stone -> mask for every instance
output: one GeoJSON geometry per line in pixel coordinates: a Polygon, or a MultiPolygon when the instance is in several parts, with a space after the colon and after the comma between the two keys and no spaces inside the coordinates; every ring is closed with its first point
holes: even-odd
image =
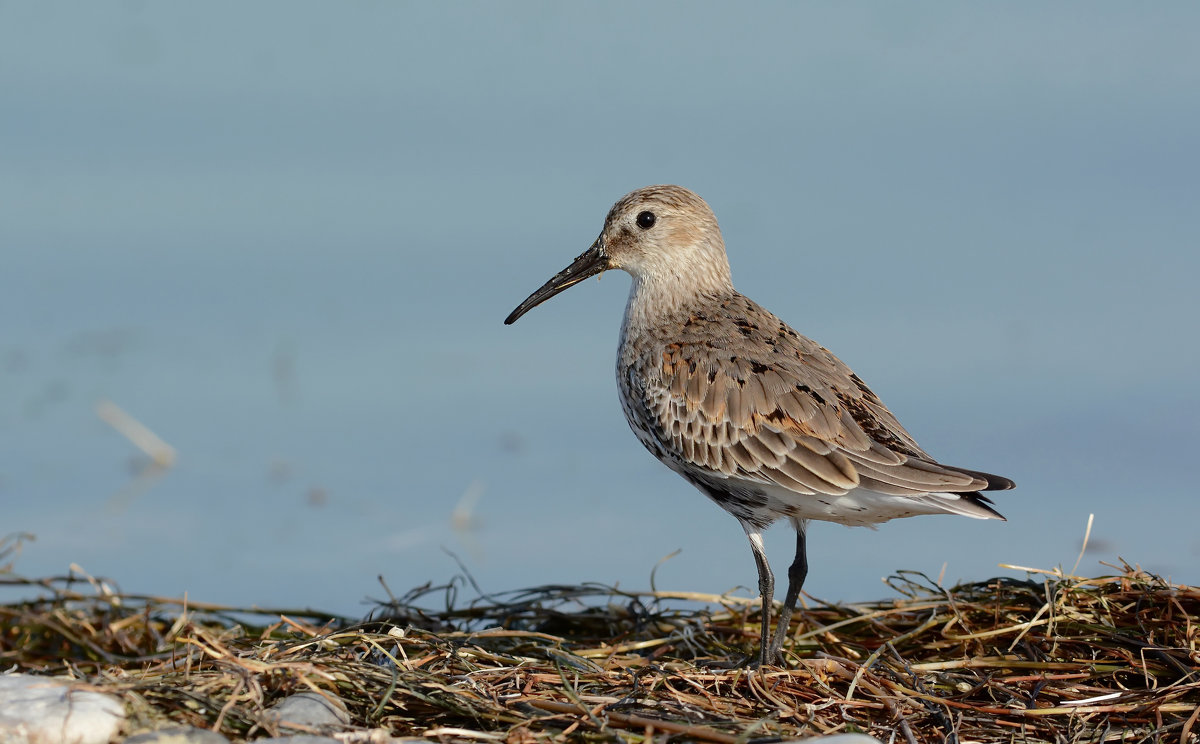
{"type": "Polygon", "coordinates": [[[23,674],[0,675],[0,741],[4,744],[107,744],[117,737],[126,716],[124,706],[120,699],[111,695],[75,688],[74,680],[23,674]]]}
{"type": "Polygon", "coordinates": [[[138,734],[130,737],[125,740],[124,744],[229,744],[229,740],[217,733],[208,729],[184,726],[175,726],[138,734]]]}
{"type": "Polygon", "coordinates": [[[350,718],[345,708],[335,696],[330,697],[314,692],[301,692],[285,698],[271,707],[270,714],[283,726],[293,725],[313,728],[328,727],[340,729],[349,724],[350,718]]]}

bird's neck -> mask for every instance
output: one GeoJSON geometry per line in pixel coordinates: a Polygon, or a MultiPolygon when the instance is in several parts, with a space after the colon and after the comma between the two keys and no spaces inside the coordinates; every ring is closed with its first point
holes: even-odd
{"type": "Polygon", "coordinates": [[[668,273],[634,276],[626,309],[622,333],[622,338],[668,323],[671,318],[687,314],[712,302],[714,298],[719,298],[735,293],[726,267],[725,272],[714,272],[708,275],[691,273],[683,277],[668,273]]]}

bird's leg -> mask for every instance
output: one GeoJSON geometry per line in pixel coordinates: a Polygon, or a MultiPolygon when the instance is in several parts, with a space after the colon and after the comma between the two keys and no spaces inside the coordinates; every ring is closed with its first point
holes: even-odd
{"type": "Polygon", "coordinates": [[[747,523],[742,523],[749,539],[757,566],[761,601],[761,625],[759,666],[764,666],[774,659],[768,656],[768,647],[770,643],[770,611],[773,598],[774,584],[774,578],[767,559],[759,529],[747,523]]]}
{"type": "Polygon", "coordinates": [[[775,633],[771,639],[770,647],[765,656],[775,663],[780,663],[782,659],[781,648],[789,630],[790,620],[807,574],[806,543],[805,520],[792,519],[797,533],[797,542],[795,558],[788,571],[789,584],[775,633]]]}

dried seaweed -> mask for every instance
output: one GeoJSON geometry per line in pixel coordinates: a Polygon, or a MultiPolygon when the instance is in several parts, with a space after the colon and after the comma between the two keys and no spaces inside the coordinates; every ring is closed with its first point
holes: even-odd
{"type": "Polygon", "coordinates": [[[850,731],[907,741],[1196,741],[1200,734],[1200,588],[1172,584],[1124,564],[1112,576],[1086,578],[1036,571],[1029,580],[999,579],[945,588],[919,574],[901,573],[890,580],[899,598],[862,604],[811,603],[796,614],[787,647],[789,669],[737,667],[758,645],[757,599],[664,592],[628,592],[600,585],[550,586],[461,600],[463,581],[420,588],[381,604],[363,621],[311,611],[242,609],[118,593],[103,582],[73,575],[32,581],[0,573],[0,585],[17,586],[35,598],[0,605],[0,668],[67,676],[124,698],[138,729],[174,722],[211,728],[239,741],[281,732],[268,706],[295,692],[314,691],[335,696],[347,707],[356,731],[455,741],[663,740],[741,742],[850,731]]]}

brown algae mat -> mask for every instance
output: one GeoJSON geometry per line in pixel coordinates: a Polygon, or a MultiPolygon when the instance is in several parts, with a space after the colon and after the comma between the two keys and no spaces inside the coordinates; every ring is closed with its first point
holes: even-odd
{"type": "Polygon", "coordinates": [[[117,593],[101,581],[73,576],[31,580],[0,572],[0,583],[35,599],[0,605],[0,669],[70,677],[124,699],[134,731],[176,723],[208,728],[239,741],[280,733],[267,708],[288,695],[309,690],[335,696],[348,708],[353,726],[347,740],[378,740],[382,733],[441,741],[541,742],[576,740],[749,742],[839,732],[864,732],[888,741],[1196,741],[1200,735],[1200,588],[1171,584],[1126,565],[1099,579],[1033,571],[1028,580],[1000,579],[943,588],[918,573],[893,576],[894,599],[858,604],[809,603],[792,622],[787,669],[731,668],[758,644],[757,599],[664,592],[627,592],[599,585],[551,586],[462,600],[464,582],[423,587],[379,605],[367,620],[332,617],[317,612],[236,608],[117,593]]]}

